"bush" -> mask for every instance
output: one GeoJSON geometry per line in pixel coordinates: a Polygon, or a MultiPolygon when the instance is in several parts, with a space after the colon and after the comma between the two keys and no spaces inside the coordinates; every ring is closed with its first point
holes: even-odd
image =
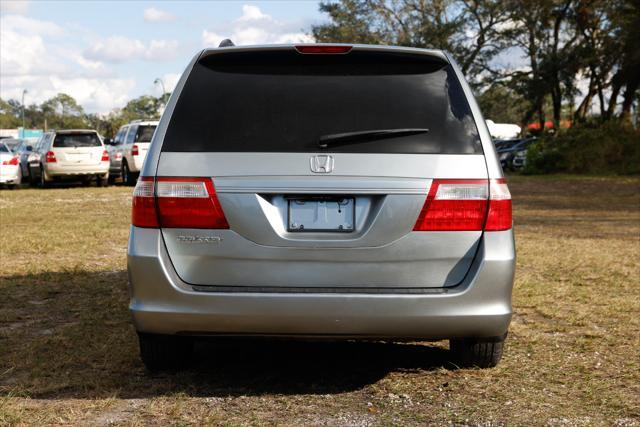
{"type": "Polygon", "coordinates": [[[527,161],[523,173],[534,174],[562,172],[566,173],[607,174],[640,174],[640,131],[618,121],[602,122],[593,121],[577,125],[569,129],[560,131],[556,136],[548,135],[543,137],[537,142],[529,147],[527,154],[527,161]]]}

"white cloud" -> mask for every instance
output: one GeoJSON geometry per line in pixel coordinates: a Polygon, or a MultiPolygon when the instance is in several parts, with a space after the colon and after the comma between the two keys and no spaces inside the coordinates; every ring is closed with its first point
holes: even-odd
{"type": "Polygon", "coordinates": [[[122,36],[112,36],[107,39],[95,42],[90,48],[86,49],[83,53],[84,58],[88,60],[103,61],[114,63],[119,63],[131,60],[166,61],[175,58],[178,48],[178,42],[174,40],[152,40],[147,44],[137,39],[132,39],[122,36]]]}
{"type": "Polygon", "coordinates": [[[25,0],[17,0],[19,1],[11,0],[2,0],[0,3],[0,13],[15,14],[24,14],[28,11],[29,5],[29,1],[25,0]]]}
{"type": "Polygon", "coordinates": [[[88,112],[107,111],[126,102],[129,98],[129,94],[135,85],[135,80],[128,78],[117,78],[111,70],[105,67],[102,61],[84,58],[75,48],[63,47],[64,36],[71,36],[60,27],[52,22],[39,20],[16,15],[8,15],[0,17],[0,96],[4,99],[21,99],[22,89],[27,89],[26,104],[40,103],[62,92],[73,96],[88,112]]]}
{"type": "Polygon", "coordinates": [[[154,7],[151,7],[144,10],[144,20],[148,22],[167,22],[175,20],[175,16],[174,16],[168,12],[158,9],[154,7]]]}
{"type": "Polygon", "coordinates": [[[252,5],[243,5],[242,10],[242,16],[232,22],[228,28],[222,28],[214,30],[203,30],[202,35],[202,42],[204,46],[211,47],[217,47],[222,40],[229,37],[236,45],[243,45],[266,44],[273,43],[278,44],[304,42],[306,43],[314,41],[312,37],[299,30],[302,25],[295,23],[278,21],[269,15],[262,12],[259,7],[252,5]],[[225,36],[221,35],[224,31],[225,36]]]}

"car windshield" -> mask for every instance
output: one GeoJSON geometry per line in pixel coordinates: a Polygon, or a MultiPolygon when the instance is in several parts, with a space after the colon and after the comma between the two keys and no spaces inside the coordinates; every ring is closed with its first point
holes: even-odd
{"type": "Polygon", "coordinates": [[[63,148],[82,147],[92,147],[101,146],[101,142],[96,133],[70,133],[68,134],[57,134],[54,141],[53,147],[63,148]]]}
{"type": "Polygon", "coordinates": [[[139,126],[136,136],[136,142],[150,142],[152,138],[156,128],[156,125],[141,125],[143,126],[139,126]]]}

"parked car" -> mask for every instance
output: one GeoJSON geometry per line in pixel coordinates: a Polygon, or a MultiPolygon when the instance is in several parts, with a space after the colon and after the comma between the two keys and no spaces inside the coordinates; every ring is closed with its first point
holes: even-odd
{"type": "Polygon", "coordinates": [[[21,172],[22,178],[22,182],[29,182],[30,180],[29,167],[28,162],[28,158],[32,151],[33,147],[27,140],[23,140],[19,145],[15,147],[13,151],[18,157],[19,165],[21,172]]]}
{"type": "Polygon", "coordinates": [[[23,139],[15,138],[7,138],[2,140],[2,141],[7,147],[10,151],[15,152],[17,147],[24,141],[23,139]]]}
{"type": "Polygon", "coordinates": [[[45,132],[28,158],[30,175],[32,182],[44,187],[54,181],[73,180],[80,180],[85,184],[89,184],[94,178],[99,186],[107,186],[109,170],[109,157],[102,140],[95,130],[59,130],[45,132]]]}
{"type": "Polygon", "coordinates": [[[112,142],[108,145],[108,149],[110,157],[110,176],[112,181],[117,177],[121,177],[124,183],[128,185],[134,185],[144,162],[153,135],[158,123],[157,121],[147,121],[137,120],[120,128],[112,142]]]}
{"type": "Polygon", "coordinates": [[[522,139],[513,139],[509,140],[494,140],[494,145],[497,151],[503,150],[508,148],[522,141],[522,139]]]}
{"type": "Polygon", "coordinates": [[[283,45],[209,49],[199,52],[185,70],[165,109],[134,192],[128,254],[131,310],[139,338],[141,358],[151,371],[187,363],[193,336],[239,336],[326,337],[334,339],[447,340],[459,366],[491,367],[500,360],[512,313],[511,300],[515,259],[510,194],[483,119],[467,82],[451,56],[439,50],[359,45],[283,45]]]}
{"type": "Polygon", "coordinates": [[[0,141],[0,185],[6,185],[13,188],[21,183],[22,179],[18,156],[9,149],[4,140],[0,141]]]}
{"type": "Polygon", "coordinates": [[[514,164],[514,157],[517,155],[515,154],[524,152],[526,157],[526,149],[536,140],[533,138],[528,138],[517,141],[513,144],[509,145],[497,150],[498,156],[503,169],[505,170],[517,168],[514,164]]]}

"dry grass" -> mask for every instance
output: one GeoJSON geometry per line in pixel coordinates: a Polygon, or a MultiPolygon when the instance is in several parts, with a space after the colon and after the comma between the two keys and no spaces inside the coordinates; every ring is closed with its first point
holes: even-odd
{"type": "Polygon", "coordinates": [[[519,259],[514,300],[515,312],[504,360],[493,370],[454,370],[447,362],[446,344],[387,344],[205,343],[199,346],[194,369],[185,372],[150,376],[138,360],[135,334],[127,312],[126,243],[128,231],[130,189],[122,187],[0,191],[0,425],[7,424],[289,424],[293,425],[464,424],[640,425],[640,178],[576,178],[555,176],[540,178],[512,177],[510,186],[515,198],[515,218],[519,259]]]}

